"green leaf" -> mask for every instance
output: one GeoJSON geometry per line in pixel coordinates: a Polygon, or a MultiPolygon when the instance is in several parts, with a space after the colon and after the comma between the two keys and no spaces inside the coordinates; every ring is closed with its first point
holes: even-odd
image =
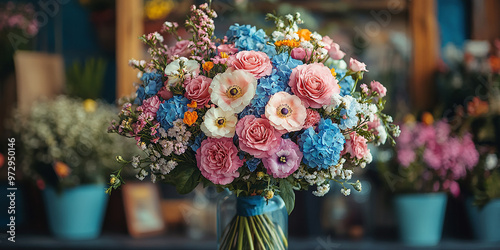
{"type": "Polygon", "coordinates": [[[288,214],[291,214],[294,208],[295,202],[295,194],[291,183],[286,179],[281,179],[279,183],[280,183],[280,195],[284,201],[288,214]]]}
{"type": "Polygon", "coordinates": [[[180,163],[176,168],[172,170],[171,174],[173,178],[172,182],[175,186],[178,193],[181,194],[187,194],[191,192],[198,184],[200,180],[201,174],[200,170],[195,166],[191,164],[184,164],[180,163]]]}

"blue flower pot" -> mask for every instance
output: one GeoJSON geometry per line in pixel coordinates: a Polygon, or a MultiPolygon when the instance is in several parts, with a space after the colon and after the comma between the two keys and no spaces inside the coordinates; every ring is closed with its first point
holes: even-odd
{"type": "Polygon", "coordinates": [[[473,205],[473,199],[469,198],[466,202],[466,207],[473,230],[474,234],[476,238],[482,241],[489,242],[500,242],[500,199],[494,199],[489,202],[481,209],[473,205]]]}
{"type": "Polygon", "coordinates": [[[405,244],[417,246],[430,246],[437,245],[441,238],[447,199],[447,195],[444,193],[430,193],[426,194],[416,194],[400,195],[395,198],[395,206],[399,223],[400,237],[405,244]]]}
{"type": "Polygon", "coordinates": [[[99,185],[84,185],[73,188],[66,189],[59,193],[53,187],[47,187],[43,192],[48,219],[50,229],[55,236],[59,238],[77,240],[90,239],[97,238],[100,233],[106,207],[108,196],[105,192],[105,185],[99,185]]]}

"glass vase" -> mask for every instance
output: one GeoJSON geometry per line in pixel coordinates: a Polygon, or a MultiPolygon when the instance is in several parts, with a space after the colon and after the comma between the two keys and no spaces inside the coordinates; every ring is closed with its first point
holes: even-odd
{"type": "Polygon", "coordinates": [[[217,239],[218,249],[288,249],[288,214],[283,199],[279,196],[275,196],[267,201],[263,196],[237,196],[229,192],[225,192],[219,199],[217,203],[217,239]]]}

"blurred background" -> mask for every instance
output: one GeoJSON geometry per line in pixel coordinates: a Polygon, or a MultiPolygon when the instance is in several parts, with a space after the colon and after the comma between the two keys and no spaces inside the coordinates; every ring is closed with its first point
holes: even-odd
{"type": "MultiPolygon", "coordinates": [[[[57,190],[89,183],[105,183],[110,173],[119,167],[115,162],[115,156],[136,153],[132,142],[103,133],[118,111],[119,98],[135,94],[133,82],[137,82],[137,72],[128,66],[128,59],[144,59],[148,57],[147,48],[137,39],[140,35],[158,31],[166,20],[182,23],[189,12],[189,5],[205,2],[192,0],[56,0],[10,1],[0,0],[0,195],[0,247],[8,243],[10,224],[8,189],[13,178],[9,178],[8,157],[12,147],[16,147],[15,188],[15,227],[16,243],[5,248],[34,249],[136,248],[153,249],[213,249],[216,245],[216,190],[200,188],[190,195],[178,195],[173,188],[163,184],[139,185],[133,190],[116,190],[102,205],[104,210],[101,236],[89,242],[62,240],[49,231],[48,221],[53,211],[44,201],[47,195],[43,191],[50,181],[58,182],[57,190]],[[58,178],[76,170],[68,162],[79,167],[79,173],[59,184],[58,178]],[[43,171],[34,172],[31,166],[35,162],[42,166],[43,171]],[[67,162],[52,162],[54,156],[67,162]],[[15,145],[11,146],[8,138],[15,138],[15,145]]],[[[369,66],[364,81],[378,80],[388,88],[386,111],[399,124],[420,121],[422,116],[430,115],[433,120],[445,119],[456,134],[471,133],[480,159],[458,182],[461,193],[448,196],[443,228],[442,247],[467,249],[479,247],[490,248],[500,247],[498,241],[482,241],[475,230],[477,218],[468,211],[472,200],[483,201],[482,205],[500,198],[500,186],[492,184],[500,181],[497,156],[500,140],[500,96],[498,82],[500,67],[500,0],[315,0],[222,0],[211,3],[218,14],[215,24],[217,37],[222,37],[232,23],[254,25],[267,31],[273,30],[273,24],[264,20],[265,14],[274,11],[279,14],[300,12],[304,23],[302,27],[331,37],[346,53],[345,60],[355,57],[369,66]]],[[[318,198],[307,192],[296,193],[296,207],[289,220],[290,249],[379,248],[401,249],[393,197],[404,189],[398,189],[395,180],[408,177],[397,171],[398,153],[388,144],[372,150],[374,160],[359,177],[363,184],[363,191],[344,198],[336,185],[326,197],[318,198]]],[[[175,45],[175,38],[165,36],[166,45],[175,45]]],[[[135,183],[134,173],[128,173],[130,183],[135,183]]]]}

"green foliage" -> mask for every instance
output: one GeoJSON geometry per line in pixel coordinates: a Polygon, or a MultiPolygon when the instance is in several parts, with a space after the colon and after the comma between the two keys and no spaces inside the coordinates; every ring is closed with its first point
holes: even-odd
{"type": "Polygon", "coordinates": [[[79,97],[83,99],[96,99],[100,97],[102,88],[104,83],[104,78],[106,70],[106,61],[102,58],[88,58],[83,65],[80,61],[75,61],[69,69],[68,68],[66,73],[67,83],[67,91],[70,96],[79,97]]]}
{"type": "Polygon", "coordinates": [[[279,183],[280,187],[280,195],[284,201],[288,214],[291,214],[294,208],[295,202],[295,195],[292,184],[286,179],[280,179],[279,183]]]}

